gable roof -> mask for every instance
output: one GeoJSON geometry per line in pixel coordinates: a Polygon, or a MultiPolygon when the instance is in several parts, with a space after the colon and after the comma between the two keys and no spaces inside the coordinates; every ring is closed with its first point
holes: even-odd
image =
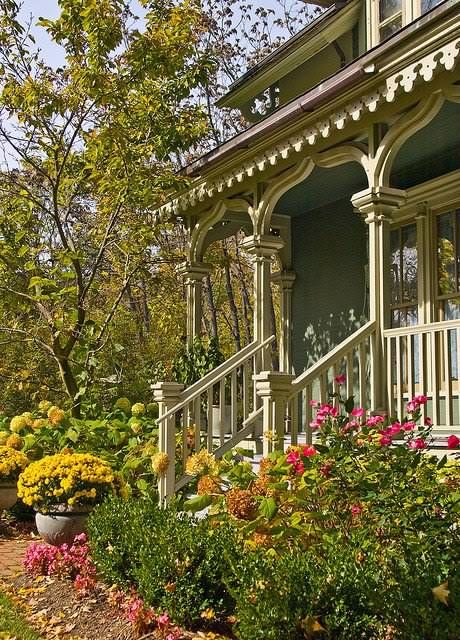
{"type": "Polygon", "coordinates": [[[361,7],[361,0],[339,0],[334,3],[326,1],[330,6],[317,18],[308,24],[300,31],[250,69],[230,86],[228,92],[217,101],[217,107],[235,107],[259,93],[327,46],[356,24],[361,7]]]}

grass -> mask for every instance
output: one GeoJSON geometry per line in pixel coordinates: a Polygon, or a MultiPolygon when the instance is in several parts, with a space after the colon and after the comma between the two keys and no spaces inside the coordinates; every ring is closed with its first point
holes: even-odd
{"type": "Polygon", "coordinates": [[[28,640],[43,640],[29,625],[24,618],[19,609],[11,600],[8,596],[0,591],[0,640],[28,640]]]}

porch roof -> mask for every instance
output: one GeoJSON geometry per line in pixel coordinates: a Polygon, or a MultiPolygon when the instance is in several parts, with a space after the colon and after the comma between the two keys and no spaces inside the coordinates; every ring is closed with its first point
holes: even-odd
{"type": "Polygon", "coordinates": [[[266,118],[185,167],[182,174],[195,179],[191,187],[161,207],[157,213],[162,218],[179,213],[243,180],[245,176],[250,177],[309,145],[314,145],[320,137],[327,138],[334,129],[342,131],[348,122],[360,120],[364,112],[374,112],[382,102],[393,102],[397,94],[410,92],[419,80],[430,82],[434,75],[446,69],[451,70],[460,56],[460,39],[458,35],[458,16],[460,12],[460,0],[446,0],[439,5],[323,82],[274,112],[266,118]],[[306,127],[307,122],[311,125],[296,134],[291,133],[293,124],[298,128],[306,127]],[[322,112],[324,118],[315,122],[318,112],[322,112]],[[287,132],[289,136],[287,140],[279,140],[287,132]],[[265,140],[271,141],[272,146],[264,145],[265,140]],[[273,141],[278,138],[278,144],[273,141]]]}

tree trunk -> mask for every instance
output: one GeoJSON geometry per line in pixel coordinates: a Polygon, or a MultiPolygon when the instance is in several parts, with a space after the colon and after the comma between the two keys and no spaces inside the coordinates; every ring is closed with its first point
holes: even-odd
{"type": "Polygon", "coordinates": [[[205,277],[205,290],[207,305],[209,312],[209,329],[211,337],[218,339],[217,311],[214,300],[211,277],[208,273],[205,277]]]}
{"type": "Polygon", "coordinates": [[[71,412],[73,417],[80,418],[81,414],[81,399],[74,400],[79,390],[77,382],[70,366],[69,360],[61,358],[58,361],[59,371],[67,394],[72,402],[72,407],[71,412]]]}

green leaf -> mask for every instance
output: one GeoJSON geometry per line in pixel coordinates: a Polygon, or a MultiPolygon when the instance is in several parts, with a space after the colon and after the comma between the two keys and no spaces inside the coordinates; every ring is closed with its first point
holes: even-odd
{"type": "Polygon", "coordinates": [[[355,404],[354,400],[354,396],[350,396],[346,401],[345,400],[344,407],[348,414],[349,413],[354,409],[355,404]]]}
{"type": "Polygon", "coordinates": [[[207,495],[197,496],[184,502],[184,509],[193,513],[200,511],[211,505],[213,500],[212,496],[207,495]]]}
{"type": "Polygon", "coordinates": [[[259,511],[267,520],[271,520],[277,514],[278,508],[276,502],[273,497],[264,497],[261,502],[259,506],[259,511]]]}

